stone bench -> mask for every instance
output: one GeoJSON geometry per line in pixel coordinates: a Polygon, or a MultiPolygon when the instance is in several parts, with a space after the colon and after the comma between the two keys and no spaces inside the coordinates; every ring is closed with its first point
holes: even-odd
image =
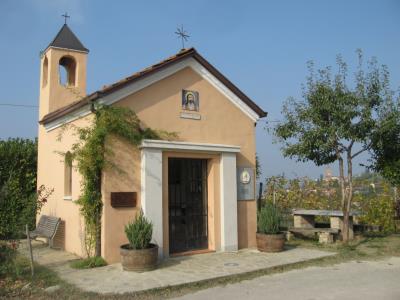
{"type": "MultiPolygon", "coordinates": [[[[292,213],[294,217],[294,228],[315,228],[315,216],[325,216],[329,217],[330,221],[330,227],[333,229],[337,229],[341,231],[343,230],[343,212],[336,210],[313,210],[299,209],[295,209],[292,213]]],[[[354,238],[353,221],[353,217],[359,216],[361,212],[351,211],[349,218],[349,238],[352,239],[354,238]]]]}
{"type": "Polygon", "coordinates": [[[324,244],[329,244],[334,242],[334,236],[339,234],[340,230],[335,228],[297,228],[293,227],[295,228],[289,228],[289,232],[293,234],[299,234],[306,235],[311,233],[313,234],[317,234],[318,236],[319,243],[324,244]]]}

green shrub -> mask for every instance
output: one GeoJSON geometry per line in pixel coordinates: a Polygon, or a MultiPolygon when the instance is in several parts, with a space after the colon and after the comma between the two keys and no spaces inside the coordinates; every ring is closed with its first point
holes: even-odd
{"type": "Polygon", "coordinates": [[[36,174],[37,162],[37,140],[14,138],[16,139],[0,140],[0,239],[13,239],[20,238],[26,224],[28,224],[31,230],[34,229],[37,211],[36,182],[37,172],[36,174]]]}
{"type": "Polygon", "coordinates": [[[13,276],[18,275],[19,271],[18,267],[16,263],[17,251],[18,245],[18,241],[12,241],[8,242],[2,241],[0,243],[0,278],[4,277],[5,276],[13,276]]]}
{"type": "Polygon", "coordinates": [[[282,216],[278,208],[273,204],[269,202],[267,202],[260,210],[258,213],[258,217],[257,221],[258,225],[258,231],[259,233],[270,234],[275,234],[280,232],[280,225],[282,220],[282,216]]]}
{"type": "Polygon", "coordinates": [[[395,201],[390,195],[386,194],[387,195],[376,196],[363,199],[362,208],[363,215],[360,217],[360,221],[365,224],[369,225],[373,225],[380,226],[381,231],[384,233],[390,233],[394,232],[396,228],[395,221],[395,201]]]}
{"type": "Polygon", "coordinates": [[[86,269],[99,267],[106,266],[107,264],[107,262],[100,256],[95,256],[93,257],[89,257],[85,259],[82,259],[74,261],[70,264],[71,267],[75,269],[86,269]]]}
{"type": "Polygon", "coordinates": [[[130,223],[125,226],[125,232],[127,237],[129,241],[129,244],[132,249],[144,249],[149,248],[149,245],[152,238],[153,225],[144,215],[142,210],[140,210],[136,217],[134,221],[130,223]]]}

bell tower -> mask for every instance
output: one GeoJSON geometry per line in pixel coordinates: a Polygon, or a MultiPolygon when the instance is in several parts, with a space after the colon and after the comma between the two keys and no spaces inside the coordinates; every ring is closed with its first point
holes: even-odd
{"type": "Polygon", "coordinates": [[[40,102],[39,105],[39,120],[41,120],[45,115],[70,104],[86,96],[86,69],[88,49],[83,46],[83,45],[71,30],[66,23],[65,23],[53,40],[41,54],[40,102]]]}

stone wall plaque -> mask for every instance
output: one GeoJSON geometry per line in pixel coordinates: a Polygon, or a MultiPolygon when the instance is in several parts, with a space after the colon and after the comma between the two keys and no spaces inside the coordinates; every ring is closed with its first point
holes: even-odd
{"type": "Polygon", "coordinates": [[[237,170],[237,200],[254,200],[255,198],[255,190],[254,173],[254,168],[248,167],[238,167],[237,170]]]}
{"type": "Polygon", "coordinates": [[[192,113],[182,112],[180,114],[180,118],[186,119],[201,120],[201,115],[196,113],[192,113]]]}
{"type": "Polygon", "coordinates": [[[136,207],[137,197],[137,193],[135,192],[111,192],[111,206],[115,208],[123,208],[136,207]]]}

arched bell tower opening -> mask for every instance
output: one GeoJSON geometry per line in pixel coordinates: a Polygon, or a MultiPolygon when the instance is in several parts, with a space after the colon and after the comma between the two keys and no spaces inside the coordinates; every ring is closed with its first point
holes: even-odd
{"type": "Polygon", "coordinates": [[[59,82],[62,86],[71,87],[75,86],[76,84],[76,67],[77,65],[75,59],[71,56],[63,56],[59,61],[59,82]]]}
{"type": "Polygon", "coordinates": [[[42,74],[42,87],[46,87],[48,80],[48,60],[47,56],[45,56],[43,61],[42,74]]]}
{"type": "Polygon", "coordinates": [[[69,105],[74,102],[81,99],[86,96],[86,64],[88,51],[71,30],[66,23],[64,24],[54,39],[43,52],[41,59],[42,69],[41,80],[39,117],[41,119],[48,114],[69,105]]]}

